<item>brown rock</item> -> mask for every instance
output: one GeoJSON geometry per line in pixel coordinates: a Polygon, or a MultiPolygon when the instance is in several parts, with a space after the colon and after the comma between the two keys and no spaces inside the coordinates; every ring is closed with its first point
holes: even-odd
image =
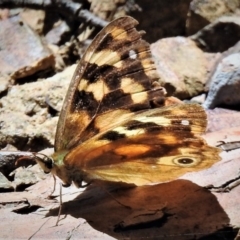
{"type": "Polygon", "coordinates": [[[131,12],[131,16],[137,19],[139,23],[138,29],[143,29],[148,33],[144,37],[147,41],[151,43],[161,38],[166,37],[181,35],[185,34],[185,30],[186,20],[187,14],[191,0],[170,0],[172,1],[166,0],[156,1],[142,0],[138,0],[137,3],[141,9],[140,11],[131,12]]]}
{"type": "Polygon", "coordinates": [[[226,17],[222,17],[218,19],[212,23],[208,25],[198,32],[192,36],[191,35],[191,39],[195,41],[198,45],[198,46],[206,51],[211,52],[221,52],[225,51],[229,48],[236,44],[239,41],[240,37],[240,18],[237,16],[231,16],[226,17]]]}
{"type": "MultiPolygon", "coordinates": [[[[175,239],[182,240],[188,239],[197,234],[199,238],[215,232],[223,228],[229,223],[228,217],[212,194],[204,189],[189,181],[181,180],[177,180],[170,182],[133,188],[118,188],[115,186],[114,190],[109,185],[101,186],[92,185],[73,201],[63,203],[63,210],[62,214],[67,214],[77,218],[84,218],[90,223],[92,227],[118,239],[164,239],[171,240],[174,234],[175,239]],[[109,197],[109,190],[112,197],[109,197]],[[186,235],[191,236],[187,239],[186,235]]],[[[57,209],[49,212],[48,216],[57,216],[57,209]]]]}
{"type": "Polygon", "coordinates": [[[4,36],[4,38],[0,38],[0,72],[10,75],[14,79],[25,77],[31,75],[36,72],[50,67],[54,66],[54,59],[52,54],[47,47],[43,45],[40,38],[25,24],[21,21],[19,16],[15,16],[15,17],[0,21],[0,36],[4,36]]]}
{"type": "Polygon", "coordinates": [[[182,37],[178,37],[172,38],[163,39],[151,45],[151,50],[155,60],[157,67],[158,72],[160,75],[160,84],[167,89],[168,95],[172,95],[177,97],[181,99],[189,98],[197,95],[202,92],[203,92],[205,83],[208,76],[209,65],[214,65],[212,64],[216,61],[216,57],[209,57],[209,55],[205,55],[196,45],[192,40],[182,37]]]}

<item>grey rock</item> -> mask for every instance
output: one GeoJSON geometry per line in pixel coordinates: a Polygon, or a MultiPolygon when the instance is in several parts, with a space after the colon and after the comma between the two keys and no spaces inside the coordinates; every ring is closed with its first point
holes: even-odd
{"type": "Polygon", "coordinates": [[[17,168],[13,173],[12,171],[12,175],[14,175],[14,179],[13,184],[15,188],[22,186],[31,185],[35,184],[36,183],[41,180],[45,179],[47,176],[42,170],[39,165],[33,165],[35,166],[30,166],[26,168],[21,167],[17,168]]]}
{"type": "Polygon", "coordinates": [[[240,104],[240,53],[234,53],[222,59],[212,77],[210,84],[210,89],[206,100],[203,105],[206,108],[212,109],[220,105],[232,106],[240,104]]]}
{"type": "Polygon", "coordinates": [[[2,189],[6,190],[7,189],[12,190],[13,188],[12,184],[0,171],[0,190],[2,189]]]}

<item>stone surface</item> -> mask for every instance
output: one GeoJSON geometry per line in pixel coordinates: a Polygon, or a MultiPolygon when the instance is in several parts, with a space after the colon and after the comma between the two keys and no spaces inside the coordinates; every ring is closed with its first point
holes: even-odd
{"type": "Polygon", "coordinates": [[[51,115],[49,108],[51,108],[58,112],[61,108],[70,80],[77,65],[73,65],[61,73],[59,73],[52,77],[45,80],[12,87],[7,96],[3,97],[0,101],[2,107],[0,110],[0,120],[1,124],[0,135],[0,146],[3,147],[8,143],[13,145],[20,150],[29,150],[35,147],[35,151],[40,150],[53,145],[56,126],[57,124],[58,118],[51,115]]]}
{"type": "Polygon", "coordinates": [[[60,44],[61,40],[68,34],[69,34],[70,30],[69,26],[67,25],[65,21],[62,21],[60,20],[56,22],[51,30],[45,35],[46,41],[50,44],[60,44]]]}
{"type": "Polygon", "coordinates": [[[92,12],[97,16],[105,20],[111,21],[116,18],[122,16],[126,15],[126,11],[124,11],[125,7],[124,9],[125,3],[126,5],[126,0],[106,0],[102,1],[96,0],[89,0],[87,1],[91,3],[90,10],[92,12]],[[121,7],[122,5],[123,7],[121,7]]]}
{"type": "MultiPolygon", "coordinates": [[[[136,188],[123,188],[93,184],[85,190],[80,190],[73,187],[63,189],[62,194],[63,200],[59,226],[55,226],[59,211],[59,181],[57,181],[56,190],[51,201],[48,197],[53,188],[53,179],[48,174],[44,180],[35,172],[19,169],[15,173],[15,181],[11,182],[15,187],[39,181],[23,192],[0,193],[0,218],[1,224],[0,238],[23,239],[111,239],[115,238],[120,239],[157,239],[161,238],[166,239],[206,238],[211,239],[219,238],[227,239],[221,231],[227,230],[228,235],[232,225],[239,227],[239,199],[240,189],[238,185],[227,193],[213,193],[205,188],[206,184],[213,184],[217,186],[239,176],[239,149],[222,154],[223,159],[212,168],[202,172],[193,172],[187,176],[182,177],[190,180],[175,180],[171,182],[136,188]],[[212,236],[208,234],[217,234],[212,236]]],[[[48,79],[13,87],[8,93],[0,102],[0,145],[10,142],[19,149],[38,151],[53,144],[56,125],[65,93],[76,65],[62,73],[48,79]]],[[[199,50],[193,42],[188,39],[177,38],[168,43],[162,44],[156,52],[161,57],[159,66],[163,77],[171,84],[170,80],[176,80],[170,90],[181,88],[179,95],[186,97],[198,94],[203,90],[210,71],[216,63],[219,54],[206,54],[199,50]]],[[[146,29],[149,35],[154,34],[160,21],[155,21],[163,16],[162,27],[157,34],[185,33],[185,22],[181,21],[189,1],[154,1],[150,3],[145,0],[143,10],[141,17],[151,22],[146,29]],[[156,5],[162,6],[162,16],[156,5]],[[154,8],[150,15],[147,8],[154,8]]],[[[239,141],[239,113],[235,112],[231,114],[219,114],[215,110],[209,118],[210,124],[205,138],[211,145],[215,146],[221,141],[239,141]],[[214,126],[216,130],[223,129],[220,133],[213,132],[214,126]],[[236,129],[227,129],[231,127],[236,129]]],[[[8,170],[16,167],[12,160],[8,170]]],[[[70,54],[68,50],[63,49],[65,56],[70,54]]],[[[5,89],[3,95],[7,93],[5,89]]]]}
{"type": "Polygon", "coordinates": [[[209,71],[209,65],[212,66],[216,60],[215,57],[204,54],[201,49],[199,49],[193,41],[187,38],[181,37],[177,37],[173,38],[168,38],[160,40],[155,43],[151,45],[151,50],[155,60],[157,67],[158,72],[160,75],[160,84],[165,87],[169,95],[173,95],[181,99],[190,98],[195,96],[202,92],[203,92],[205,83],[208,77],[209,71]]]}
{"type": "Polygon", "coordinates": [[[0,172],[0,191],[5,190],[13,190],[13,187],[11,182],[0,172]]]}
{"type": "Polygon", "coordinates": [[[194,34],[202,28],[216,20],[220,17],[224,15],[230,16],[236,14],[234,13],[239,13],[240,2],[239,1],[231,0],[203,0],[205,1],[199,0],[193,0],[190,4],[187,22],[187,26],[186,30],[188,35],[190,35],[194,34]]]}
{"type": "Polygon", "coordinates": [[[201,94],[197,96],[192,98],[191,101],[191,102],[195,102],[201,104],[203,104],[206,98],[206,94],[204,93],[202,94],[201,94]]]}
{"type": "Polygon", "coordinates": [[[0,19],[3,20],[8,18],[9,16],[9,9],[6,8],[2,9],[1,7],[0,12],[0,19]]]}
{"type": "Polygon", "coordinates": [[[5,90],[6,92],[8,88],[14,83],[13,79],[12,79],[7,75],[2,76],[0,72],[0,94],[5,92],[5,90]]]}
{"type": "Polygon", "coordinates": [[[32,185],[44,179],[46,179],[47,175],[43,172],[39,165],[35,164],[37,165],[27,167],[27,168],[20,167],[10,174],[14,176],[14,180],[12,183],[15,189],[18,189],[19,187],[32,185]]]}
{"type": "Polygon", "coordinates": [[[12,154],[11,152],[15,152],[14,153],[18,150],[12,146],[9,143],[5,148],[1,149],[0,154],[0,172],[6,176],[9,176],[10,173],[15,170],[16,166],[15,165],[16,159],[19,155],[12,154]],[[8,151],[9,145],[11,149],[14,149],[8,151]]]}
{"type": "Polygon", "coordinates": [[[218,19],[212,23],[208,25],[195,34],[191,36],[191,39],[195,41],[198,45],[200,47],[206,51],[209,52],[222,52],[233,46],[239,41],[240,37],[240,17],[238,16],[229,16],[227,17],[225,16],[218,19]]]}
{"type": "MultiPolygon", "coordinates": [[[[237,129],[238,127],[240,130],[240,120],[239,122],[240,117],[240,113],[239,111],[226,109],[220,108],[216,108],[214,109],[208,109],[206,110],[208,117],[208,121],[207,132],[215,132],[226,129],[235,128],[237,129]]],[[[216,141],[210,144],[216,144],[217,141],[235,141],[239,140],[239,137],[234,139],[231,139],[229,135],[227,133],[226,136],[223,138],[216,138],[216,141]]]]}
{"type": "Polygon", "coordinates": [[[27,25],[22,22],[20,16],[16,16],[11,18],[0,21],[0,73],[10,75],[13,79],[22,78],[31,75],[36,72],[54,66],[54,59],[52,54],[46,46],[42,42],[39,36],[34,33],[27,25]]]}
{"type": "Polygon", "coordinates": [[[214,65],[209,69],[209,77],[206,83],[205,90],[207,92],[209,91],[210,85],[212,78],[212,77],[215,73],[218,66],[224,58],[232,54],[236,53],[240,53],[240,41],[232,47],[222,53],[219,53],[216,61],[214,61],[214,65]]]}
{"type": "Polygon", "coordinates": [[[137,3],[141,10],[142,11],[137,11],[131,12],[131,16],[135,18],[139,21],[138,29],[145,30],[146,34],[144,37],[147,41],[151,43],[156,41],[162,38],[180,35],[185,35],[185,30],[187,14],[191,0],[170,0],[172,1],[166,0],[156,1],[142,0],[138,0],[137,3]]]}
{"type": "Polygon", "coordinates": [[[22,9],[24,10],[20,13],[20,16],[24,22],[30,26],[31,28],[32,29],[39,34],[43,34],[44,24],[45,16],[45,12],[46,11],[42,10],[26,9],[22,9]]]}

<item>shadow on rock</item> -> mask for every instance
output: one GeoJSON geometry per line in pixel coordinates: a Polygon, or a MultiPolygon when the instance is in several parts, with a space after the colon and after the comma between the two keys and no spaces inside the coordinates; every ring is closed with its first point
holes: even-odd
{"type": "MultiPolygon", "coordinates": [[[[62,208],[61,216],[68,214],[76,218],[84,218],[92,227],[113,237],[124,239],[184,239],[204,239],[209,236],[224,235],[224,229],[229,226],[229,218],[219,204],[215,196],[207,190],[187,180],[177,180],[171,182],[148,186],[136,187],[130,187],[107,184],[95,184],[90,186],[81,194],[72,201],[63,203],[62,208]]],[[[47,216],[57,216],[59,209],[52,209],[47,216]]]]}

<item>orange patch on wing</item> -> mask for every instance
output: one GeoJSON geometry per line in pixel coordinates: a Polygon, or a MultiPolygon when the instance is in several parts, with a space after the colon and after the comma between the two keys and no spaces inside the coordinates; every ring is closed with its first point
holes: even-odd
{"type": "Polygon", "coordinates": [[[132,157],[134,157],[145,153],[151,149],[151,147],[146,145],[140,144],[130,144],[132,145],[121,146],[115,149],[114,152],[119,155],[126,155],[131,158],[132,157]]]}
{"type": "Polygon", "coordinates": [[[175,143],[177,147],[177,145],[179,140],[178,140],[177,136],[171,135],[172,134],[167,134],[161,135],[163,134],[158,134],[156,137],[159,139],[162,144],[171,144],[175,143]]]}

